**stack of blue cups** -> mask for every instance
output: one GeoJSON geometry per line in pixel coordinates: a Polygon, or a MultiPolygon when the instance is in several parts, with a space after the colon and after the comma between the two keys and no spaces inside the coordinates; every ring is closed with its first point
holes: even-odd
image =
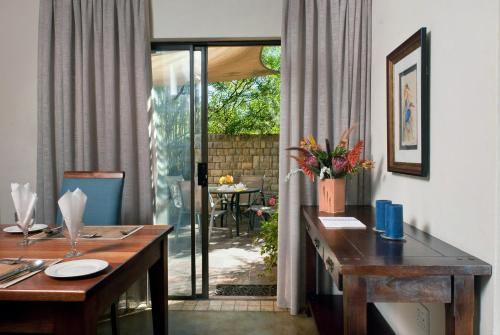
{"type": "Polygon", "coordinates": [[[378,232],[382,233],[382,237],[387,239],[394,240],[404,240],[403,223],[403,206],[400,204],[392,204],[392,201],[388,200],[376,200],[376,224],[374,230],[378,232]]]}

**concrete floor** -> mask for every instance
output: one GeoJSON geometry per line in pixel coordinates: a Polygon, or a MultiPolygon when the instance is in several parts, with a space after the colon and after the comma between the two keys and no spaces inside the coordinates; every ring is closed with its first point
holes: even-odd
{"type": "MultiPolygon", "coordinates": [[[[173,311],[169,311],[169,335],[235,335],[239,334],[258,335],[316,335],[317,331],[312,318],[308,318],[304,316],[290,316],[288,312],[221,312],[173,311]]],[[[119,319],[120,331],[120,335],[145,335],[152,334],[152,324],[150,311],[124,317],[119,319]]],[[[107,322],[100,325],[98,331],[98,335],[106,335],[111,334],[109,323],[107,322]]]]}

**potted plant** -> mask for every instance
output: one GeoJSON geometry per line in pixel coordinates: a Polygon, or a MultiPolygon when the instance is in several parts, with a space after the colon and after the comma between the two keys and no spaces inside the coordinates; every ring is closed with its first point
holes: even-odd
{"type": "Polygon", "coordinates": [[[372,160],[359,159],[365,142],[359,140],[350,151],[348,145],[348,137],[353,128],[349,128],[343,133],[339,142],[335,148],[331,150],[329,141],[325,139],[325,147],[324,149],[318,144],[312,135],[300,141],[299,147],[291,147],[286,150],[293,150],[298,152],[298,156],[290,156],[298,162],[298,168],[292,170],[287,176],[287,180],[293,175],[300,172],[306,175],[314,182],[317,176],[319,179],[319,210],[325,212],[336,213],[345,211],[345,179],[355,174],[364,169],[370,169],[374,166],[372,160]]]}

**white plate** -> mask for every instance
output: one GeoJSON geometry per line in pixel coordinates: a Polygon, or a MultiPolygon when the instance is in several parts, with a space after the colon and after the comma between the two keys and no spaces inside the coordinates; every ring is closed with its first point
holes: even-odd
{"type": "MultiPolygon", "coordinates": [[[[29,232],[37,232],[42,230],[48,227],[46,224],[34,224],[33,226],[29,228],[29,232]]],[[[4,227],[3,231],[9,233],[22,233],[22,230],[17,226],[10,226],[5,228],[4,227]]]]}
{"type": "Polygon", "coordinates": [[[56,278],[71,278],[85,276],[97,273],[103,270],[108,267],[109,263],[103,260],[93,259],[83,259],[77,260],[64,262],[53,265],[45,269],[44,273],[48,276],[56,278]]]}

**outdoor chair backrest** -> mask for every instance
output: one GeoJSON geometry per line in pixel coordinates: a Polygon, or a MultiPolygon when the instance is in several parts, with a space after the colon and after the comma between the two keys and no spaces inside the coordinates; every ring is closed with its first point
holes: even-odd
{"type": "MultiPolygon", "coordinates": [[[[181,195],[182,203],[182,208],[185,210],[190,211],[191,209],[191,181],[189,180],[185,180],[183,181],[178,181],[179,186],[181,195]]],[[[201,187],[197,185],[195,185],[195,211],[200,212],[201,212],[201,187]]]]}

